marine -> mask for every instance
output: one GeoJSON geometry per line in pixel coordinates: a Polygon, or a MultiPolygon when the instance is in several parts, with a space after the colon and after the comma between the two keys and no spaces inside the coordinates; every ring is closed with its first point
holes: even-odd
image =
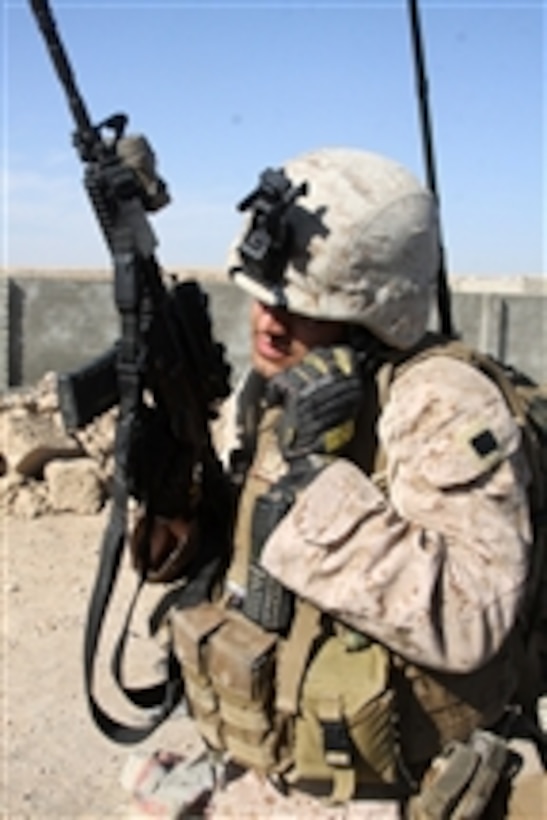
{"type": "MultiPolygon", "coordinates": [[[[233,550],[227,571],[206,602],[171,610],[170,622],[190,709],[209,749],[281,782],[284,789],[320,789],[335,803],[376,796],[400,800],[415,817],[481,816],[488,806],[502,817],[515,762],[502,734],[509,715],[530,705],[521,692],[527,675],[524,617],[534,584],[534,532],[530,499],[532,475],[521,428],[498,383],[473,363],[462,344],[427,332],[439,261],[438,215],[434,198],[408,170],[385,156],[349,148],[326,148],[308,152],[262,174],[259,186],[242,203],[248,217],[230,252],[228,268],[233,282],[251,295],[251,366],[224,409],[231,440],[225,438],[220,456],[234,495],[233,550]]],[[[199,517],[156,520],[153,541],[160,564],[176,542],[179,555],[186,541],[199,551],[199,517]]]]}

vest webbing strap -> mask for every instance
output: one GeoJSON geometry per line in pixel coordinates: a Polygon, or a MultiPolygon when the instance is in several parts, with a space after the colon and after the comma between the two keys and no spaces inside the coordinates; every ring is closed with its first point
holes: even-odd
{"type": "Polygon", "coordinates": [[[346,804],[354,796],[356,789],[356,771],[352,765],[347,767],[332,767],[333,779],[333,789],[328,799],[328,803],[339,804],[346,804]]]}
{"type": "Polygon", "coordinates": [[[322,632],[320,611],[304,600],[297,599],[295,613],[288,638],[280,644],[278,652],[276,690],[276,708],[284,714],[293,715],[297,713],[300,688],[304,678],[304,670],[308,664],[310,652],[314,642],[322,632]]]}

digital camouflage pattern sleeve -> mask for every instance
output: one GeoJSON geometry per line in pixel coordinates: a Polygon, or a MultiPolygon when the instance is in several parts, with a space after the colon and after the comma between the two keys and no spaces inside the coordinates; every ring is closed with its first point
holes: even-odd
{"type": "Polygon", "coordinates": [[[496,386],[469,364],[448,357],[436,356],[412,365],[395,380],[379,423],[379,434],[387,459],[387,492],[381,491],[375,482],[347,460],[338,459],[319,475],[268,539],[261,560],[266,569],[285,585],[349,625],[382,642],[412,662],[448,672],[465,672],[475,669],[495,655],[514,624],[524,592],[532,537],[526,491],[530,476],[523,456],[520,431],[496,386]]]}

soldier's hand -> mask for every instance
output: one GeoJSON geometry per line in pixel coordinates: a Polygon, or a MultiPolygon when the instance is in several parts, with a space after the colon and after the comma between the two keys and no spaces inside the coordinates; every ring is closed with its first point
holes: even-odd
{"type": "Polygon", "coordinates": [[[148,521],[145,514],[141,514],[137,520],[129,541],[129,546],[133,568],[140,574],[144,574],[148,582],[167,583],[183,577],[184,570],[195,554],[197,542],[197,520],[188,521],[182,518],[169,518],[155,517],[152,521],[148,521]]]}
{"type": "Polygon", "coordinates": [[[354,436],[355,423],[361,402],[363,389],[355,352],[348,346],[339,345],[326,348],[317,348],[309,352],[298,364],[274,377],[268,384],[267,398],[271,404],[282,404],[283,409],[278,428],[279,444],[283,455],[288,461],[312,454],[333,455],[341,453],[354,436]]]}

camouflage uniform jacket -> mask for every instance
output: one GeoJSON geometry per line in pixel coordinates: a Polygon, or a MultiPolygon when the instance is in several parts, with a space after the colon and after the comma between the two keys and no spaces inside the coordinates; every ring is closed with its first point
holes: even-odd
{"type": "Polygon", "coordinates": [[[526,489],[529,478],[521,448],[520,431],[496,386],[470,365],[440,355],[412,365],[396,379],[377,426],[386,461],[386,491],[347,460],[341,459],[324,469],[269,538],[261,562],[282,583],[355,628],[370,635],[414,663],[444,672],[465,673],[482,666],[497,654],[514,627],[526,584],[531,535],[526,489]]]}

